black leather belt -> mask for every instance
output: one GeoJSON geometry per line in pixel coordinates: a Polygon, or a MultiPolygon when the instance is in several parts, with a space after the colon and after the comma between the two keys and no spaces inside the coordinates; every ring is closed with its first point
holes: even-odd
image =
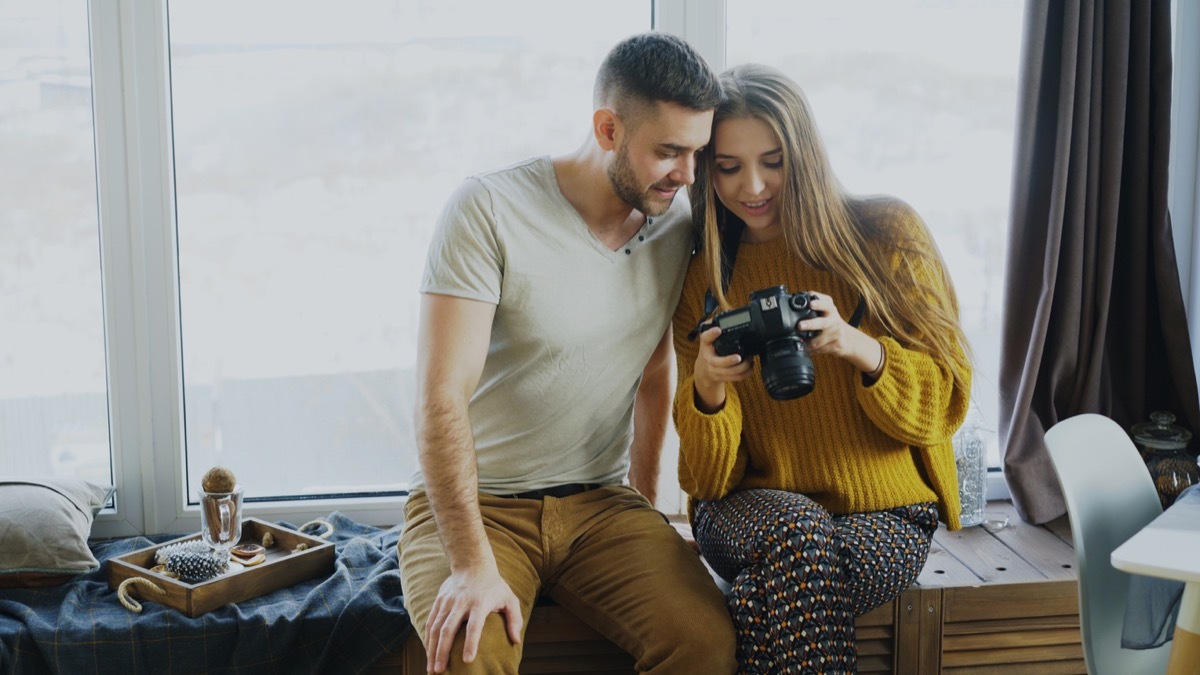
{"type": "Polygon", "coordinates": [[[506,495],[498,495],[506,498],[523,499],[542,499],[547,496],[559,498],[567,497],[600,487],[602,487],[598,484],[571,483],[524,492],[506,495]]]}

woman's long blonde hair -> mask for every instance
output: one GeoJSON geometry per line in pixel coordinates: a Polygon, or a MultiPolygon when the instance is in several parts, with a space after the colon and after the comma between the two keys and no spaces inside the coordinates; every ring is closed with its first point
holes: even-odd
{"type": "Polygon", "coordinates": [[[734,118],[756,118],[768,124],[782,145],[784,179],[778,199],[785,242],[804,264],[837,274],[865,299],[867,313],[880,323],[885,332],[907,347],[922,351],[949,365],[957,385],[965,387],[970,370],[969,346],[958,320],[958,305],[951,280],[933,240],[901,228],[880,227],[873,219],[855,218],[855,201],[843,189],[834,174],[804,94],[796,83],[775,68],[758,64],[746,64],[731,68],[720,75],[725,97],[714,114],[714,140],[703,153],[689,194],[711,288],[723,311],[732,308],[723,289],[721,235],[725,224],[736,218],[720,203],[713,186],[715,128],[721,121],[734,118]]]}

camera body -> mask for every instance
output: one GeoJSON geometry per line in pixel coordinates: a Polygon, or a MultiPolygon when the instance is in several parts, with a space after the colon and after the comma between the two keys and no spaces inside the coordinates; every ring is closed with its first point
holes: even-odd
{"type": "Polygon", "coordinates": [[[815,371],[805,343],[818,332],[796,330],[797,322],[819,316],[810,306],[812,297],[808,292],[788,293],[783,285],[752,291],[748,305],[717,314],[711,323],[723,330],[713,343],[718,355],[741,354],[744,358],[761,356],[763,382],[771,397],[777,400],[788,400],[798,398],[811,392],[815,383],[815,371]]]}

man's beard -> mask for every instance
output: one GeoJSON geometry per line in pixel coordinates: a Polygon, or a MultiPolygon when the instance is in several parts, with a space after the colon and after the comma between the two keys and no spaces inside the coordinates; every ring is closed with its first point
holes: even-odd
{"type": "MultiPolygon", "coordinates": [[[[647,216],[659,216],[668,211],[673,200],[653,200],[648,189],[644,192],[640,190],[635,173],[629,161],[627,144],[622,144],[608,170],[608,175],[615,194],[625,202],[647,216]]],[[[672,183],[668,180],[664,180],[650,189],[677,189],[683,186],[672,183]]]]}

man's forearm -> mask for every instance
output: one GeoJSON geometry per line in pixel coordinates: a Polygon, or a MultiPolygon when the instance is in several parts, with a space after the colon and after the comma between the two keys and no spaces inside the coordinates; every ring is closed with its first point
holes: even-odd
{"type": "Polygon", "coordinates": [[[418,424],[418,444],[427,493],[441,539],[452,569],[456,571],[494,563],[494,558],[486,537],[478,504],[478,480],[473,437],[465,409],[449,403],[424,402],[418,424]]]}

